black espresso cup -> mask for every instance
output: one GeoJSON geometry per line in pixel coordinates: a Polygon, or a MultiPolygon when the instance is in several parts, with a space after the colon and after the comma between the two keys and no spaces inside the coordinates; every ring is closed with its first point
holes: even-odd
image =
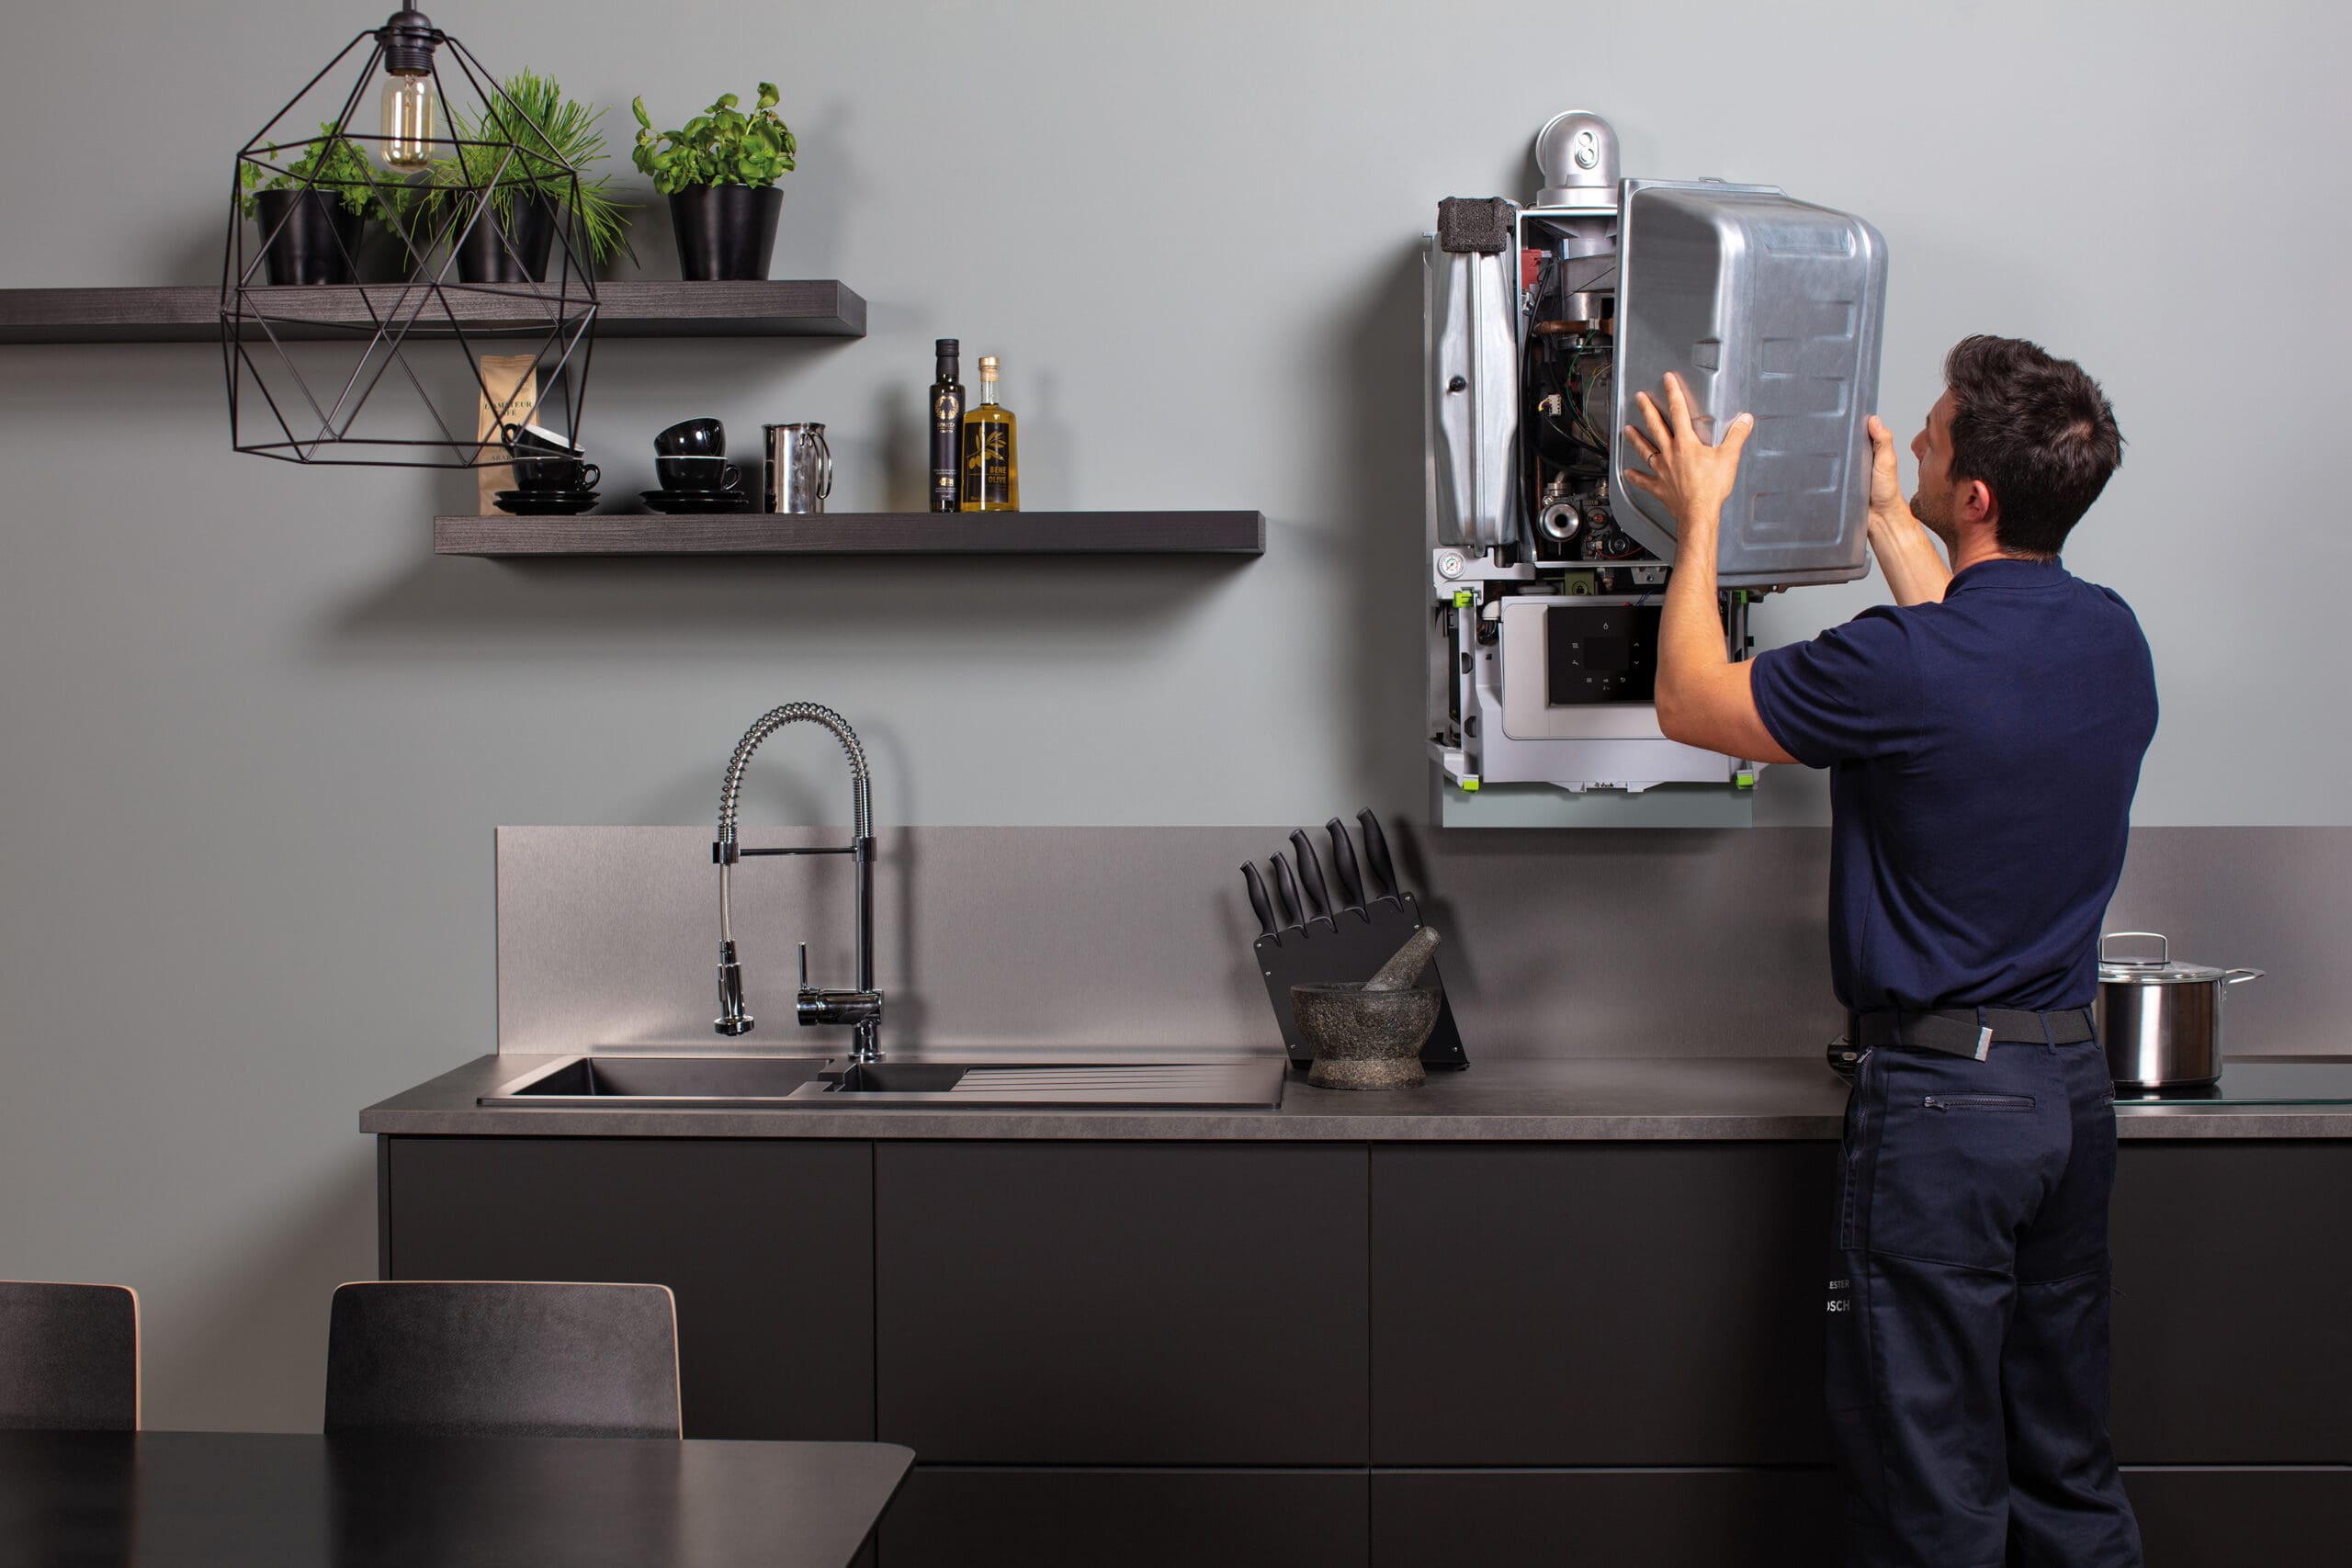
{"type": "Polygon", "coordinates": [[[722,457],[725,453],[725,433],[722,422],[716,418],[706,417],[681,422],[661,432],[653,440],[657,455],[663,457],[722,457]]]}
{"type": "Polygon", "coordinates": [[[572,457],[516,457],[512,466],[518,490],[536,492],[587,491],[594,489],[601,479],[599,467],[572,457]]]}
{"type": "Polygon", "coordinates": [[[581,447],[556,433],[537,425],[509,423],[503,426],[508,448],[519,457],[566,457],[578,458],[581,455],[581,447]]]}
{"type": "Polygon", "coordinates": [[[741,472],[737,467],[718,457],[662,456],[656,459],[657,473],[663,487],[673,491],[713,492],[738,491],[741,483],[741,472]]]}

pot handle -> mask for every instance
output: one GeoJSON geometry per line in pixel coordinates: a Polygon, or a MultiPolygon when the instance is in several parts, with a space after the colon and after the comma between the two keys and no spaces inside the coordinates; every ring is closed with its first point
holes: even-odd
{"type": "Polygon", "coordinates": [[[2264,977],[2266,972],[2260,969],[2247,968],[2234,968],[2224,972],[2222,983],[2232,985],[2264,977]]]}
{"type": "Polygon", "coordinates": [[[2168,963],[2168,939],[2162,933],[2151,931],[2120,931],[2101,935],[2098,944],[2098,962],[2158,966],[2168,963]],[[2153,938],[2160,943],[2160,955],[2154,960],[2139,958],[2112,959],[2108,956],[2107,948],[2109,942],[2120,937],[2139,937],[2153,938]]]}

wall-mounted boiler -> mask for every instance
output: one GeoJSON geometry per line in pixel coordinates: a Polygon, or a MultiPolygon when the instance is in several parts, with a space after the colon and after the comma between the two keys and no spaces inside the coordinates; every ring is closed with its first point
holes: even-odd
{"type": "Polygon", "coordinates": [[[1748,654],[1747,608],[1760,591],[1850,580],[1863,574],[1870,450],[1865,421],[1875,407],[1886,266],[1884,243],[1867,222],[1758,185],[1619,178],[1616,134],[1598,115],[1572,110],[1544,126],[1535,148],[1545,183],[1530,206],[1501,198],[1445,200],[1425,248],[1426,527],[1430,586],[1428,730],[1439,810],[1492,784],[1547,784],[1567,793],[1750,790],[1760,764],[1679,745],[1662,737],[1653,704],[1660,605],[1675,558],[1675,522],[1659,503],[1623,483],[1623,424],[1639,417],[1634,396],[1677,372],[1691,392],[1702,434],[1742,410],[1757,419],[1723,523],[1719,567],[1724,632],[1733,659],[1748,654]]]}

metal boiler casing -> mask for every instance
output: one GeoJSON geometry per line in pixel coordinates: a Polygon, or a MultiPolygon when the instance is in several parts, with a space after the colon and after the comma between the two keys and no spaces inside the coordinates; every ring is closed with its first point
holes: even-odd
{"type": "Polygon", "coordinates": [[[1883,240],[1861,219],[1792,199],[1773,187],[1706,182],[1625,181],[1621,197],[1611,498],[1618,525],[1662,559],[1673,560],[1676,524],[1660,502],[1623,483],[1629,455],[1622,427],[1641,421],[1635,393],[1657,390],[1670,371],[1686,383],[1702,439],[1717,440],[1720,422],[1745,411],[1756,419],[1723,520],[1717,570],[1722,587],[1774,587],[1851,581],[1864,574],[1871,447],[1865,422],[1876,406],[1887,264],[1883,240]]]}
{"type": "Polygon", "coordinates": [[[1425,416],[1433,432],[1425,447],[1426,502],[1441,542],[1484,549],[1515,539],[1518,351],[1514,254],[1430,251],[1425,274],[1425,326],[1433,362],[1444,369],[1425,390],[1425,416]]]}

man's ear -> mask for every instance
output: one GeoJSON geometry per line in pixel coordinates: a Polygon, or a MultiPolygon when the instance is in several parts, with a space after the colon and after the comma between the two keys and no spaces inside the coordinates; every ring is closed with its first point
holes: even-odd
{"type": "Polygon", "coordinates": [[[1991,524],[1997,522],[1997,504],[1988,486],[1981,479],[1970,480],[1963,499],[1962,512],[1962,520],[1972,523],[1991,524]]]}

